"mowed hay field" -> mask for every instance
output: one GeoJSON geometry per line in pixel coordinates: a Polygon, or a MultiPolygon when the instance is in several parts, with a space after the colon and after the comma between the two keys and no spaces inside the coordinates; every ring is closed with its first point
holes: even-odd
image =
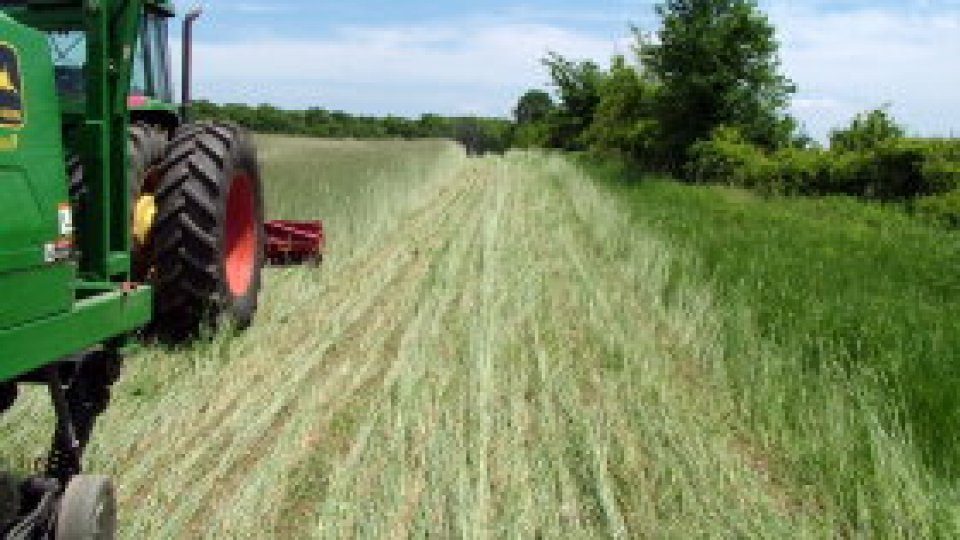
{"type": "MultiPolygon", "coordinates": [[[[99,424],[88,459],[89,470],[113,474],[119,489],[122,535],[127,538],[492,537],[829,537],[886,532],[926,533],[937,502],[927,500],[912,462],[891,463],[890,489],[848,506],[833,501],[829,486],[805,483],[781,468],[763,434],[749,432],[724,370],[725,336],[710,286],[670,270],[690,256],[634,221],[626,204],[562,157],[530,152],[469,159],[458,146],[445,142],[359,142],[267,137],[260,139],[269,217],[323,218],[331,242],[322,268],[268,269],[259,317],[251,330],[235,337],[226,331],[187,350],[147,349],[130,358],[111,408],[99,424]]],[[[23,471],[43,452],[52,422],[44,394],[33,391],[0,420],[0,465],[23,471]]],[[[880,428],[869,441],[895,448],[901,443],[880,428]]]]}

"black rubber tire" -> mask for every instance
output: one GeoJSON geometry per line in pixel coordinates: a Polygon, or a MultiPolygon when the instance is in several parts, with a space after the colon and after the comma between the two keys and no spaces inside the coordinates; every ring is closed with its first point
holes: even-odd
{"type": "MultiPolygon", "coordinates": [[[[159,172],[165,153],[167,143],[165,131],[148,125],[138,124],[130,127],[128,141],[128,177],[130,181],[131,225],[135,203],[143,193],[154,193],[159,187],[159,172]]],[[[149,280],[149,273],[154,263],[152,259],[153,251],[148,238],[146,245],[137,245],[136,239],[131,239],[132,259],[132,281],[144,282],[149,280]]]]}
{"type": "MultiPolygon", "coordinates": [[[[128,173],[132,217],[132,206],[140,195],[147,183],[147,190],[153,191],[156,187],[149,184],[148,179],[154,170],[158,169],[163,159],[167,142],[165,132],[161,129],[144,124],[130,125],[128,132],[128,173]]],[[[70,154],[67,158],[67,171],[70,199],[73,206],[74,222],[81,223],[86,201],[87,188],[84,183],[83,167],[79,156],[70,154]]],[[[150,265],[149,257],[150,251],[146,246],[132,246],[133,254],[133,281],[146,281],[146,272],[150,265]]]]}
{"type": "MultiPolygon", "coordinates": [[[[134,201],[141,191],[148,172],[151,168],[159,166],[163,158],[166,144],[166,138],[163,130],[144,124],[130,125],[128,132],[128,177],[130,181],[130,187],[131,201],[134,201]]],[[[82,207],[87,190],[83,180],[83,170],[81,161],[78,155],[70,154],[67,158],[67,173],[69,185],[69,195],[75,206],[75,213],[82,207]]]]}
{"type": "Polygon", "coordinates": [[[17,517],[20,510],[20,494],[18,481],[11,475],[0,471],[0,530],[2,530],[3,525],[17,517]]]}
{"type": "Polygon", "coordinates": [[[0,414],[1,414],[11,408],[16,401],[18,394],[18,389],[15,383],[0,383],[0,414]]]}
{"type": "Polygon", "coordinates": [[[116,504],[115,491],[109,477],[81,475],[71,479],[61,499],[57,519],[55,540],[113,540],[116,534],[116,504]]]}
{"type": "MultiPolygon", "coordinates": [[[[165,132],[159,128],[143,124],[130,125],[128,136],[128,178],[130,178],[130,188],[131,200],[134,201],[142,193],[152,170],[159,168],[164,157],[167,143],[165,132]]],[[[155,191],[157,185],[147,185],[147,192],[155,191]]]]}
{"type": "Polygon", "coordinates": [[[250,325],[257,309],[264,255],[263,202],[259,165],[252,137],[244,129],[228,124],[199,123],[182,127],[168,146],[167,153],[161,168],[161,183],[156,195],[158,215],[154,228],[154,258],[155,316],[153,332],[165,341],[179,342],[195,338],[204,327],[214,328],[226,321],[240,330],[250,325]],[[255,235],[251,274],[244,292],[234,292],[229,285],[227,271],[228,201],[235,182],[243,182],[252,200],[252,227],[255,235]]]}

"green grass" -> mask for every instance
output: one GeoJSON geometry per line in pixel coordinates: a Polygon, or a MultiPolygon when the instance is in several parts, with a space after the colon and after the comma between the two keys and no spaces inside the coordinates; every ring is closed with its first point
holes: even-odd
{"type": "MultiPolygon", "coordinates": [[[[90,469],[113,474],[119,487],[122,535],[132,538],[495,536],[517,537],[690,536],[720,531],[735,536],[823,535],[828,525],[815,513],[793,512],[788,497],[749,456],[750,445],[728,429],[731,402],[704,391],[700,375],[704,361],[716,354],[709,290],[692,285],[664,304],[672,248],[629,224],[629,213],[563,159],[528,153],[472,160],[450,144],[359,143],[267,138],[261,140],[271,216],[324,217],[332,243],[322,269],[271,269],[256,325],[241,336],[221,335],[182,352],[151,348],[130,360],[111,407],[98,426],[88,461],[90,469]]],[[[41,426],[49,424],[49,408],[41,392],[31,392],[0,423],[0,453],[25,465],[46,446],[41,426]]]]}
{"type": "Polygon", "coordinates": [[[723,323],[724,362],[718,368],[739,405],[746,430],[779,456],[794,482],[807,483],[843,511],[850,529],[893,534],[928,532],[950,536],[956,532],[958,498],[954,485],[960,471],[960,448],[956,427],[960,422],[960,249],[960,233],[921,224],[898,209],[841,198],[802,199],[762,198],[738,189],[684,186],[670,181],[641,180],[625,171],[594,166],[590,167],[631,207],[635,225],[669,239],[691,257],[677,260],[670,273],[679,284],[691,279],[709,283],[715,295],[715,311],[723,323]]]}
{"type": "MultiPolygon", "coordinates": [[[[783,312],[760,301],[807,307],[830,303],[812,296],[778,300],[813,278],[775,257],[786,243],[807,239],[803,264],[816,260],[821,235],[865,239],[888,220],[881,210],[872,222],[853,206],[809,212],[731,191],[691,190],[668,184],[600,185],[564,157],[520,152],[471,160],[453,144],[343,141],[264,137],[260,141],[270,217],[324,218],[331,244],[322,268],[269,269],[256,325],[240,336],[224,332],[182,351],[149,347],[129,360],[108,412],[98,425],[87,461],[91,470],[112,474],[118,486],[123,538],[635,537],[717,537],[947,536],[959,530],[948,478],[923,463],[912,432],[896,429],[896,385],[828,333],[813,350],[802,329],[844,328],[799,309],[795,323],[782,323],[783,312]],[[778,281],[768,261],[789,283],[756,285],[758,273],[778,281]],[[825,219],[818,235],[803,229],[825,219]]],[[[31,390],[0,421],[0,462],[23,472],[46,447],[52,421],[44,393],[31,390]]],[[[920,243],[926,230],[905,222],[888,234],[916,243],[916,257],[938,257],[935,247],[920,243]]],[[[953,337],[946,316],[937,327],[924,323],[929,336],[953,337]]],[[[908,287],[914,278],[903,275],[889,290],[908,287]]]]}
{"type": "Polygon", "coordinates": [[[302,137],[260,136],[257,141],[265,184],[265,206],[269,219],[313,219],[324,218],[335,227],[346,226],[359,227],[369,223],[367,206],[378,201],[378,196],[387,191],[398,190],[401,197],[411,182],[423,181],[436,168],[438,159],[453,150],[452,144],[446,141],[394,142],[377,142],[358,140],[315,139],[302,137]]]}

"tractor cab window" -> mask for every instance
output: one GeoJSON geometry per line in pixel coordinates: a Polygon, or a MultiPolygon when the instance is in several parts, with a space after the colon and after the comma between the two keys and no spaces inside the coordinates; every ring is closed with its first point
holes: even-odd
{"type": "MultiPolygon", "coordinates": [[[[137,96],[147,96],[169,103],[174,100],[170,85],[170,57],[167,47],[167,18],[152,14],[148,14],[141,19],[140,32],[133,54],[133,71],[130,78],[130,94],[137,96]]],[[[72,101],[82,101],[85,96],[86,79],[84,77],[84,67],[87,62],[87,42],[86,33],[79,31],[51,32],[47,34],[56,78],[57,90],[62,98],[72,101]]]]}
{"type": "Polygon", "coordinates": [[[172,95],[169,77],[169,57],[167,45],[167,27],[165,18],[157,15],[148,13],[142,20],[140,36],[137,42],[134,58],[134,64],[131,91],[133,95],[147,96],[166,102],[172,102],[172,95]]]}
{"type": "Polygon", "coordinates": [[[87,47],[85,33],[80,31],[70,31],[66,32],[53,32],[48,34],[48,39],[55,71],[56,86],[60,95],[66,99],[78,101],[84,99],[85,89],[84,67],[86,63],[87,47]]]}
{"type": "MultiPolygon", "coordinates": [[[[133,55],[133,64],[131,78],[131,94],[150,97],[168,103],[172,102],[172,93],[169,75],[169,55],[167,45],[167,31],[166,18],[148,13],[142,19],[140,32],[133,55]]],[[[55,70],[56,86],[62,98],[73,101],[82,101],[85,97],[86,82],[84,73],[87,57],[87,45],[86,34],[81,31],[67,31],[65,32],[51,32],[47,34],[55,70]]]]}
{"type": "Polygon", "coordinates": [[[170,79],[170,68],[168,44],[168,29],[166,17],[153,16],[148,18],[149,35],[153,44],[152,76],[157,98],[167,103],[172,102],[172,91],[170,79]]]}
{"type": "Polygon", "coordinates": [[[143,39],[137,39],[134,54],[130,95],[146,96],[150,94],[148,83],[146,54],[143,39]]]}

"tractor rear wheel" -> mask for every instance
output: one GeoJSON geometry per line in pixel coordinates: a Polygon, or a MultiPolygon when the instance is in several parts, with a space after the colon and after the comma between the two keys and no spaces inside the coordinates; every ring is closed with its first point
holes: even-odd
{"type": "MultiPolygon", "coordinates": [[[[163,158],[167,140],[164,132],[157,128],[149,125],[139,123],[130,126],[128,130],[128,168],[127,172],[129,181],[131,222],[134,230],[132,252],[133,267],[132,278],[136,281],[146,281],[150,264],[149,235],[149,226],[154,215],[141,215],[145,207],[149,213],[153,203],[151,193],[155,191],[159,182],[157,172],[163,158]],[[145,194],[148,199],[146,206],[141,199],[145,194]]],[[[82,223],[88,189],[84,182],[83,167],[79,155],[69,155],[67,161],[67,173],[69,181],[69,193],[72,204],[75,221],[82,223]]]]}
{"type": "Polygon", "coordinates": [[[116,504],[114,488],[108,477],[102,476],[75,476],[69,483],[61,499],[56,526],[56,540],[113,540],[116,532],[116,504]]]}
{"type": "Polygon", "coordinates": [[[152,226],[156,215],[155,192],[159,186],[159,172],[165,152],[167,141],[164,132],[156,128],[141,124],[130,126],[128,141],[128,173],[131,205],[132,239],[132,279],[139,282],[148,281],[150,269],[153,265],[151,243],[152,226]]]}
{"type": "Polygon", "coordinates": [[[166,156],[160,168],[161,180],[156,195],[158,214],[153,230],[155,305],[155,332],[166,341],[180,341],[194,337],[205,326],[214,327],[225,320],[241,329],[249,326],[257,309],[264,253],[263,206],[259,167],[252,137],[243,129],[233,125],[204,123],[183,126],[168,147],[166,156]]]}

